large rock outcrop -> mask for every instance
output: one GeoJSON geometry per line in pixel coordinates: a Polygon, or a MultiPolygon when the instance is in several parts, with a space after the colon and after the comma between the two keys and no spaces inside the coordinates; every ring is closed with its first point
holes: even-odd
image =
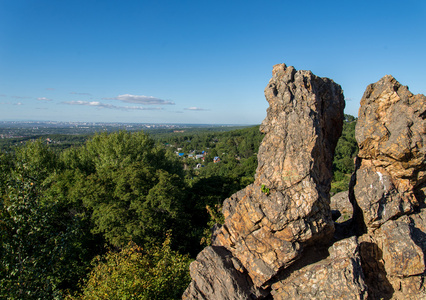
{"type": "Polygon", "coordinates": [[[419,201],[414,194],[421,192],[426,179],[426,164],[425,160],[426,152],[426,140],[425,115],[426,103],[424,95],[414,95],[410,93],[407,87],[400,84],[391,76],[387,75],[378,82],[368,86],[361,101],[361,105],[356,130],[356,138],[359,145],[358,161],[359,165],[356,172],[357,183],[354,189],[354,195],[362,211],[365,225],[369,228],[376,228],[388,220],[413,211],[414,207],[419,206],[419,201]]]}
{"type": "Polygon", "coordinates": [[[320,78],[307,71],[298,71],[283,64],[274,66],[272,78],[264,91],[269,104],[267,116],[260,129],[265,133],[258,155],[259,162],[254,183],[225,200],[223,208],[225,223],[216,230],[213,236],[213,246],[204,249],[190,267],[192,281],[182,298],[186,299],[426,299],[426,144],[426,96],[414,95],[391,76],[385,76],[378,82],[368,86],[361,101],[356,131],[356,137],[359,147],[349,191],[336,196],[333,201],[335,224],[332,220],[329,195],[333,154],[342,126],[344,101],[341,88],[330,79],[320,78]],[[348,207],[348,196],[353,208],[348,207]],[[337,219],[340,213],[343,219],[337,219]]]}
{"type": "MultiPolygon", "coordinates": [[[[213,246],[226,248],[240,267],[236,267],[241,274],[246,274],[253,285],[251,297],[256,298],[263,294],[262,289],[269,287],[271,279],[298,259],[303,250],[316,242],[327,243],[332,237],[334,230],[334,224],[331,217],[329,192],[332,175],[331,170],[334,150],[342,130],[344,101],[341,87],[330,79],[317,77],[309,71],[297,71],[292,67],[283,64],[274,66],[273,75],[265,90],[265,96],[269,103],[267,116],[261,126],[261,131],[265,133],[258,155],[259,164],[257,169],[255,182],[224,201],[223,208],[226,223],[214,233],[213,246]]],[[[191,274],[193,281],[183,297],[197,299],[195,289],[199,288],[203,279],[199,276],[200,272],[191,267],[191,274]]],[[[193,265],[205,264],[210,247],[200,253],[193,265]]],[[[217,281],[237,283],[236,275],[227,275],[217,281]]],[[[214,299],[213,295],[206,291],[201,292],[206,299],[214,299]]],[[[235,295],[228,299],[239,298],[235,295]]]]}
{"type": "Polygon", "coordinates": [[[401,85],[391,76],[387,75],[376,83],[368,86],[362,98],[356,130],[356,137],[359,147],[356,168],[350,190],[351,199],[355,207],[356,228],[366,233],[359,238],[363,268],[372,298],[426,299],[424,282],[425,274],[426,233],[425,229],[426,213],[424,209],[426,174],[426,97],[422,95],[413,95],[406,86],[401,85]]]}
{"type": "Polygon", "coordinates": [[[262,286],[280,270],[292,264],[300,255],[304,247],[318,240],[328,240],[333,236],[334,228],[329,206],[329,192],[332,175],[331,170],[334,150],[342,130],[344,102],[341,87],[329,79],[317,77],[309,71],[297,71],[292,67],[277,64],[273,69],[273,75],[265,91],[265,96],[269,103],[267,116],[261,126],[261,131],[266,134],[259,148],[258,158],[259,162],[254,183],[224,201],[223,208],[225,223],[216,234],[213,244],[226,247],[243,265],[256,286],[262,286]]]}

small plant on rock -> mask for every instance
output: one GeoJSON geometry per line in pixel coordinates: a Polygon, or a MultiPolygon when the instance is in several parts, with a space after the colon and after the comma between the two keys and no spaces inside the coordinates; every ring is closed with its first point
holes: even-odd
{"type": "Polygon", "coordinates": [[[267,195],[269,195],[270,191],[268,187],[267,187],[263,184],[262,183],[261,188],[262,193],[263,193],[267,195]]]}

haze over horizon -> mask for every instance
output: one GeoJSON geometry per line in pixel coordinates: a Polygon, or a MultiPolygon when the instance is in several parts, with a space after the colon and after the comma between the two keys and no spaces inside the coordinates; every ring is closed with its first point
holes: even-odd
{"type": "Polygon", "coordinates": [[[345,113],[357,116],[360,100],[368,84],[376,82],[385,75],[392,74],[402,85],[408,85],[412,93],[426,94],[426,58],[424,52],[426,45],[426,1],[359,1],[354,4],[342,1],[113,1],[0,0],[0,121],[56,121],[150,123],[234,124],[260,124],[265,117],[268,104],[262,93],[270,78],[273,65],[283,62],[300,70],[310,70],[316,75],[330,78],[342,86],[346,100],[345,113]]]}

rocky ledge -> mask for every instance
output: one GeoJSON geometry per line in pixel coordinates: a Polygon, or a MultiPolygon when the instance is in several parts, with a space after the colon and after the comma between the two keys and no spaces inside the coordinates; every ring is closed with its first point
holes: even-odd
{"type": "Polygon", "coordinates": [[[281,63],[273,67],[273,75],[265,90],[265,96],[269,104],[266,118],[260,127],[265,136],[260,147],[255,182],[224,201],[223,208],[225,223],[215,229],[211,246],[204,249],[190,267],[192,281],[183,295],[183,299],[405,299],[425,299],[426,295],[424,284],[425,270],[426,230],[425,196],[426,186],[425,149],[426,125],[426,96],[412,95],[407,87],[400,85],[391,75],[368,87],[362,99],[356,131],[356,138],[360,149],[356,162],[356,170],[352,177],[349,193],[342,194],[332,202],[334,210],[345,209],[345,216],[354,216],[349,220],[333,222],[329,196],[332,163],[335,147],[342,130],[344,99],[341,87],[330,79],[317,77],[309,71],[298,71],[281,63]],[[348,197],[353,207],[348,207],[348,197]]]}

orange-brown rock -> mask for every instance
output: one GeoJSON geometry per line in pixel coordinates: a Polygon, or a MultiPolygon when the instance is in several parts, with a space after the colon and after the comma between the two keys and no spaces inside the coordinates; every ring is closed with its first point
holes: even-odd
{"type": "MultiPolygon", "coordinates": [[[[261,131],[265,133],[258,155],[259,162],[254,183],[225,200],[223,206],[225,222],[214,234],[212,243],[216,247],[224,247],[230,252],[233,258],[241,264],[239,272],[246,275],[258,291],[269,288],[271,279],[298,259],[304,248],[317,242],[324,244],[329,243],[334,231],[334,224],[331,217],[329,192],[332,175],[331,170],[334,150],[342,130],[343,119],[344,99],[341,87],[330,79],[317,77],[309,71],[297,71],[292,67],[283,64],[274,66],[272,77],[265,90],[265,96],[269,104],[266,118],[261,126],[261,131]]],[[[204,282],[199,276],[193,276],[193,281],[189,287],[200,286],[199,282],[204,282]]],[[[186,292],[184,299],[196,299],[194,293],[186,292]]],[[[215,299],[210,292],[203,291],[205,299],[215,299]]],[[[227,275],[216,280],[223,282],[233,280],[227,275]]],[[[198,257],[191,268],[191,274],[195,265],[200,266],[198,257]]]]}
{"type": "Polygon", "coordinates": [[[356,183],[353,190],[357,202],[363,213],[364,222],[367,228],[376,228],[388,220],[413,211],[414,207],[420,205],[415,195],[422,187],[426,180],[426,125],[425,121],[426,113],[426,97],[422,95],[413,95],[406,86],[401,85],[392,76],[388,75],[376,83],[368,86],[362,98],[356,130],[356,138],[359,146],[358,163],[356,174],[356,183]]]}
{"type": "Polygon", "coordinates": [[[358,228],[363,228],[365,234],[360,237],[360,251],[363,268],[371,299],[426,299],[425,279],[426,227],[425,201],[426,165],[426,97],[422,95],[414,95],[404,86],[388,75],[376,83],[368,86],[361,101],[358,121],[356,127],[356,138],[360,149],[350,189],[351,200],[355,206],[355,216],[358,228]]]}
{"type": "Polygon", "coordinates": [[[292,67],[283,64],[274,66],[273,75],[265,90],[265,96],[269,103],[266,119],[262,122],[261,131],[266,134],[260,146],[258,157],[259,162],[254,183],[224,201],[224,209],[225,223],[217,234],[213,244],[224,246],[232,252],[241,262],[256,285],[261,287],[280,270],[292,264],[302,252],[304,246],[317,240],[328,241],[332,236],[334,229],[329,206],[329,193],[331,178],[331,168],[335,146],[342,131],[344,101],[341,87],[329,79],[317,77],[309,71],[297,71],[292,67]]]}
{"type": "Polygon", "coordinates": [[[369,293],[372,299],[426,299],[426,291],[424,283],[425,278],[426,226],[426,211],[422,209],[421,213],[417,213],[410,216],[405,215],[395,220],[390,220],[374,231],[360,237],[360,251],[363,263],[362,267],[366,278],[366,282],[369,287],[369,293]]]}
{"type": "Polygon", "coordinates": [[[331,240],[334,229],[331,213],[329,194],[334,148],[341,131],[344,104],[341,88],[329,79],[317,77],[308,71],[297,71],[292,67],[277,64],[273,70],[273,76],[265,90],[265,95],[269,103],[268,114],[261,127],[265,135],[259,150],[255,182],[224,201],[223,210],[226,222],[213,233],[213,246],[203,250],[191,265],[192,281],[184,295],[185,299],[426,299],[426,120],[426,96],[412,94],[391,76],[385,76],[378,82],[368,86],[362,100],[356,130],[356,138],[360,149],[348,193],[342,194],[334,199],[333,209],[348,216],[343,223],[336,223],[337,232],[331,240]],[[353,219],[349,219],[351,210],[346,206],[348,195],[353,207],[353,219]]]}
{"type": "Polygon", "coordinates": [[[334,217],[336,223],[342,223],[352,218],[353,212],[353,207],[349,200],[349,196],[348,191],[343,191],[338,193],[331,197],[330,202],[330,207],[333,215],[334,212],[335,217],[335,219],[334,217]]]}
{"type": "Polygon", "coordinates": [[[330,256],[317,262],[304,266],[293,272],[287,277],[273,284],[271,293],[274,299],[348,299],[367,299],[368,293],[368,289],[365,283],[360,260],[358,243],[356,237],[352,237],[335,243],[329,250],[330,256]]]}
{"type": "Polygon", "coordinates": [[[210,299],[237,300],[256,299],[262,295],[262,291],[255,289],[249,277],[244,272],[239,262],[223,247],[214,247],[206,247],[203,251],[198,254],[197,258],[190,266],[190,274],[193,279],[183,296],[183,299],[210,299]]]}

